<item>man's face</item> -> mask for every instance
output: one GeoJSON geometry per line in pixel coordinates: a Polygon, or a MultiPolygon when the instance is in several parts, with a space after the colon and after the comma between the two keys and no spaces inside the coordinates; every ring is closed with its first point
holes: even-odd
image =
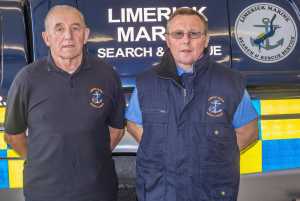
{"type": "Polygon", "coordinates": [[[73,10],[67,9],[58,9],[48,18],[46,30],[42,35],[46,45],[50,48],[51,54],[54,60],[59,59],[68,59],[81,58],[83,51],[83,46],[87,41],[89,33],[89,29],[85,27],[83,20],[77,12],[73,10]]]}
{"type": "Polygon", "coordinates": [[[174,58],[177,65],[183,68],[190,68],[194,62],[202,56],[204,50],[208,45],[208,36],[204,33],[205,29],[204,25],[198,16],[192,15],[178,15],[173,18],[170,22],[168,28],[168,34],[166,34],[166,42],[174,58]],[[184,32],[184,36],[181,38],[174,38],[174,33],[178,35],[178,33],[181,33],[184,32]],[[191,38],[193,34],[198,33],[200,32],[200,37],[196,38],[191,38]]]}

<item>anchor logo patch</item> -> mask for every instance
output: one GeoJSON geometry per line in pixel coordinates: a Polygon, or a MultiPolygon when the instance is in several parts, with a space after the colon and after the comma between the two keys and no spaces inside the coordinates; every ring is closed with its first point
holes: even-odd
{"type": "Polygon", "coordinates": [[[104,100],[103,102],[104,96],[104,95],[103,91],[99,88],[93,88],[91,89],[90,90],[90,104],[91,106],[96,108],[100,108],[104,106],[104,100]]]}
{"type": "Polygon", "coordinates": [[[212,117],[220,117],[224,115],[223,109],[224,105],[224,101],[225,102],[223,98],[218,96],[212,96],[208,98],[208,106],[207,115],[211,116],[212,117]]]}

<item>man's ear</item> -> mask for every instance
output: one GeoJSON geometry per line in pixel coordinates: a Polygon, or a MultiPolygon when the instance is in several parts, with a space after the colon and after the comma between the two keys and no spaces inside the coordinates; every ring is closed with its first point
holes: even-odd
{"type": "Polygon", "coordinates": [[[207,33],[205,40],[205,48],[207,48],[209,43],[209,39],[210,39],[209,35],[207,33]]]}
{"type": "Polygon", "coordinates": [[[88,40],[90,32],[90,29],[89,28],[85,28],[85,34],[84,38],[85,36],[84,43],[85,44],[86,44],[88,40]]]}
{"type": "Polygon", "coordinates": [[[46,45],[49,47],[49,37],[47,32],[45,31],[43,32],[42,33],[42,37],[46,45]]]}
{"type": "Polygon", "coordinates": [[[165,39],[167,47],[170,48],[170,44],[169,46],[170,42],[169,41],[169,37],[166,33],[165,35],[165,39]]]}

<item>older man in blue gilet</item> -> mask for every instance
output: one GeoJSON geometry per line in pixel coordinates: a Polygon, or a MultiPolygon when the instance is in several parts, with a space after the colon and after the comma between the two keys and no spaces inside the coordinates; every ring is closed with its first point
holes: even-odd
{"type": "Polygon", "coordinates": [[[136,88],[133,93],[126,115],[128,130],[140,144],[137,154],[137,193],[139,201],[236,201],[239,187],[239,159],[240,151],[256,140],[258,135],[257,122],[257,114],[251,103],[250,98],[245,88],[245,82],[240,74],[213,61],[204,51],[207,47],[209,38],[207,34],[208,27],[206,18],[190,8],[180,8],[169,18],[166,29],[166,42],[168,47],[159,65],[154,67],[137,77],[136,88]]]}

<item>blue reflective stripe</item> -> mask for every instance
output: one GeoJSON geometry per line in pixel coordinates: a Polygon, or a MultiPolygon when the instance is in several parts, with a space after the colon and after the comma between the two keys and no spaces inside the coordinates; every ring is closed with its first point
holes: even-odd
{"type": "Polygon", "coordinates": [[[251,99],[247,91],[245,90],[243,97],[234,115],[233,119],[233,123],[232,123],[234,128],[239,128],[245,125],[258,117],[258,115],[251,101],[251,99]]]}
{"type": "MultiPolygon", "coordinates": [[[[7,189],[9,188],[9,184],[8,167],[8,160],[6,159],[0,159],[0,190],[3,189],[7,189]]],[[[0,158],[6,158],[7,156],[7,150],[0,150],[0,158]]]]}
{"type": "Polygon", "coordinates": [[[128,108],[127,109],[125,114],[125,118],[130,121],[135,122],[137,124],[142,125],[142,116],[139,103],[137,91],[137,88],[135,88],[131,96],[128,108]]]}
{"type": "Polygon", "coordinates": [[[263,164],[263,172],[295,168],[299,168],[300,166],[300,148],[299,150],[300,144],[300,139],[289,139],[285,140],[266,140],[262,141],[263,150],[262,154],[263,164]]]}

